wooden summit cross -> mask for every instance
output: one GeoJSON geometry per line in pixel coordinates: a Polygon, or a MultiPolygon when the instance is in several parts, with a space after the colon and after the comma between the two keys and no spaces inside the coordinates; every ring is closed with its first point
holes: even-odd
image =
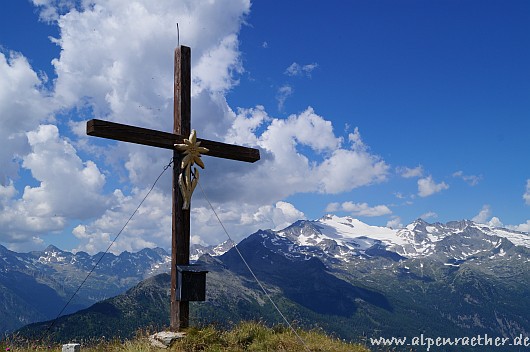
{"type": "Polygon", "coordinates": [[[222,158],[248,162],[254,162],[260,159],[259,150],[197,138],[196,142],[200,143],[195,144],[195,131],[191,131],[191,51],[189,47],[181,46],[175,50],[174,79],[174,126],[173,133],[164,132],[94,119],[87,122],[87,135],[146,145],[173,150],[172,221],[171,297],[170,329],[176,331],[189,326],[189,302],[181,298],[177,290],[183,288],[176,285],[185,286],[187,280],[178,280],[178,266],[189,266],[190,244],[190,215],[189,204],[192,192],[198,180],[198,173],[196,168],[192,175],[191,168],[194,162],[203,167],[200,157],[200,153],[222,158]]]}

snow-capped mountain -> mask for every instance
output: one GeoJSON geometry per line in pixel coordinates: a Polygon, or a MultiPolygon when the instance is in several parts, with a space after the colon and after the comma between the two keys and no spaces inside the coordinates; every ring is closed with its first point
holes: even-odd
{"type": "MultiPolygon", "coordinates": [[[[329,215],[314,221],[299,221],[280,231],[259,231],[241,241],[238,247],[260,279],[279,288],[284,295],[306,308],[316,312],[326,305],[342,308],[328,312],[336,318],[342,316],[351,317],[351,321],[344,321],[350,337],[376,330],[392,336],[409,336],[423,333],[438,336],[457,336],[483,333],[505,337],[530,336],[530,261],[529,234],[475,223],[469,220],[430,224],[422,220],[417,220],[401,229],[370,226],[354,218],[329,215]],[[329,275],[341,280],[336,282],[329,275]]],[[[230,271],[249,276],[247,271],[234,251],[230,251],[218,258],[230,271]]]]}
{"type": "Polygon", "coordinates": [[[65,251],[51,245],[44,250],[27,253],[16,253],[0,245],[0,317],[0,332],[13,329],[28,323],[53,317],[59,312],[66,302],[99,260],[99,264],[65,312],[70,313],[106,298],[119,294],[150,276],[169,271],[171,260],[169,255],[161,248],[145,249],[135,253],[124,252],[117,256],[108,252],[101,260],[102,252],[92,256],[84,252],[73,253],[65,251]]]}
{"type": "Polygon", "coordinates": [[[106,275],[115,276],[121,278],[136,276],[144,278],[169,270],[171,261],[169,254],[163,248],[146,249],[133,253],[127,251],[123,252],[117,256],[111,253],[104,254],[101,252],[94,255],[90,255],[84,252],[71,253],[50,245],[43,251],[35,251],[22,256],[18,256],[19,259],[25,258],[24,262],[28,265],[40,264],[51,268],[68,267],[81,271],[86,270],[90,270],[99,261],[98,265],[95,272],[100,275],[106,275]]]}
{"type": "Polygon", "coordinates": [[[371,249],[382,247],[389,247],[398,244],[406,244],[406,241],[396,235],[396,231],[390,228],[373,226],[368,225],[356,219],[348,217],[339,217],[332,215],[328,215],[318,220],[314,221],[301,220],[282,230],[277,233],[278,236],[292,241],[296,248],[290,248],[290,252],[297,252],[304,253],[309,256],[324,257],[331,259],[348,262],[357,256],[363,255],[367,255],[371,249]]]}
{"type": "Polygon", "coordinates": [[[191,245],[190,252],[190,261],[193,262],[197,261],[201,256],[207,254],[213,256],[219,256],[225,253],[233,247],[233,243],[227,240],[217,245],[213,246],[204,246],[199,244],[195,244],[191,245]]]}
{"type": "Polygon", "coordinates": [[[372,226],[350,217],[340,217],[333,215],[327,215],[320,219],[313,221],[299,221],[276,234],[280,237],[292,241],[292,247],[288,251],[303,253],[310,256],[325,257],[348,262],[357,257],[370,257],[376,252],[391,252],[406,258],[419,258],[436,255],[441,258],[452,258],[460,260],[467,258],[484,251],[497,251],[500,256],[504,251],[503,246],[521,246],[530,249],[530,234],[502,228],[497,228],[482,224],[478,224],[468,220],[448,222],[447,224],[437,223],[431,224],[419,219],[401,229],[393,229],[385,227],[372,226]]]}

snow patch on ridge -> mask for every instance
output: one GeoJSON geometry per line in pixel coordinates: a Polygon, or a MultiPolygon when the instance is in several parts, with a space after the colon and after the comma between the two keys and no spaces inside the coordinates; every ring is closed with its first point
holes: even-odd
{"type": "Polygon", "coordinates": [[[357,219],[349,217],[340,217],[333,215],[328,215],[317,221],[320,227],[323,235],[333,239],[347,240],[350,239],[362,239],[365,243],[367,238],[378,240],[387,245],[398,244],[405,244],[404,240],[396,235],[398,230],[391,229],[386,227],[372,226],[364,223],[357,219]]]}

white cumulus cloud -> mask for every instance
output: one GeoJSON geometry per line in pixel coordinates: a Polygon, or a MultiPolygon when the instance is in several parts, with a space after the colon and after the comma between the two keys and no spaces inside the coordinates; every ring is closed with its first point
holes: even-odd
{"type": "Polygon", "coordinates": [[[311,77],[311,75],[312,71],[318,67],[318,63],[314,63],[303,65],[301,65],[295,62],[293,62],[285,71],[284,73],[289,76],[304,76],[311,77]]]}
{"type": "Polygon", "coordinates": [[[398,175],[399,173],[402,177],[407,178],[419,177],[423,176],[423,167],[420,165],[414,168],[402,167],[398,167],[397,169],[398,175]]]}
{"type": "MultiPolygon", "coordinates": [[[[52,92],[42,89],[44,78],[33,71],[25,58],[18,54],[0,55],[0,75],[9,83],[0,85],[0,135],[6,148],[0,149],[0,193],[2,241],[13,244],[41,244],[40,236],[63,231],[70,226],[74,228],[73,235],[79,242],[78,249],[92,252],[105,249],[138,204],[171,156],[171,151],[120,142],[108,146],[99,139],[83,135],[84,119],[95,117],[143,127],[172,131],[173,83],[173,51],[176,44],[175,22],[179,21],[181,30],[180,42],[192,48],[192,125],[201,137],[260,148],[262,158],[258,163],[250,164],[205,157],[206,169],[201,172],[201,185],[237,239],[260,228],[280,228],[306,216],[293,205],[284,201],[291,194],[312,192],[334,194],[385,181],[390,167],[364,144],[358,128],[345,140],[335,133],[332,123],[311,108],[283,119],[269,115],[263,106],[233,110],[226,101],[226,93],[238,83],[238,77],[243,71],[238,35],[250,7],[249,0],[230,1],[112,0],[73,1],[53,0],[33,0],[44,20],[56,22],[61,34],[53,40],[61,49],[60,56],[53,60],[56,76],[52,92]],[[20,167],[34,178],[25,188],[17,187],[16,179],[20,167]],[[71,120],[54,126],[56,112],[69,116],[71,120]],[[84,115],[67,113],[78,110],[88,112],[84,115]],[[67,138],[62,126],[72,128],[67,138]]],[[[147,246],[170,247],[171,177],[164,176],[137,215],[124,231],[113,250],[137,250],[147,246]]],[[[225,239],[202,195],[196,188],[192,207],[192,236],[199,243],[218,243],[225,239]]],[[[292,68],[306,74],[310,73],[317,65],[311,64],[292,68]]],[[[360,212],[385,213],[388,209],[366,206],[360,212]]],[[[285,85],[281,97],[284,103],[293,89],[285,85]]]]}
{"type": "Polygon", "coordinates": [[[37,131],[28,132],[28,138],[32,151],[23,158],[23,167],[31,171],[33,177],[41,183],[38,187],[25,186],[23,200],[27,203],[33,205],[33,210],[36,214],[49,216],[53,214],[81,219],[86,219],[98,214],[105,205],[105,199],[99,195],[105,181],[105,177],[100,171],[94,162],[90,161],[84,162],[77,156],[76,151],[68,141],[60,138],[57,127],[53,125],[41,125],[37,131]]]}
{"type": "Polygon", "coordinates": [[[487,223],[489,217],[490,219],[491,215],[491,210],[489,205],[483,205],[482,209],[480,210],[478,214],[471,219],[473,221],[479,223],[487,223]]]}
{"type": "Polygon", "coordinates": [[[393,213],[388,206],[384,205],[369,206],[367,203],[355,203],[348,201],[341,204],[337,203],[331,203],[327,205],[326,211],[330,212],[339,211],[339,210],[351,213],[354,216],[359,216],[374,217],[386,215],[393,213]]]}
{"type": "MultiPolygon", "coordinates": [[[[147,247],[159,246],[165,248],[171,248],[171,195],[155,188],[139,209],[133,218],[124,229],[111,249],[115,253],[119,253],[125,250],[130,251],[137,251],[147,247]]],[[[73,235],[81,241],[76,250],[81,250],[92,253],[106,249],[111,242],[119,233],[147,193],[148,189],[134,188],[130,195],[124,195],[122,191],[118,189],[113,192],[113,205],[105,209],[103,214],[94,221],[77,225],[73,230],[73,235]]]]}
{"type": "Polygon", "coordinates": [[[386,226],[390,228],[395,229],[403,228],[403,226],[401,218],[398,216],[394,216],[387,222],[386,226]]]}
{"type": "Polygon", "coordinates": [[[421,215],[420,218],[425,220],[433,218],[437,218],[438,216],[438,214],[434,212],[430,211],[421,215]]]}
{"type": "Polygon", "coordinates": [[[445,182],[437,183],[433,180],[432,176],[427,176],[429,177],[422,178],[418,180],[418,195],[421,197],[425,197],[430,196],[436,193],[438,193],[449,188],[449,186],[445,182]]]}
{"type": "Polygon", "coordinates": [[[482,178],[482,176],[470,175],[466,175],[460,170],[461,171],[457,171],[451,176],[458,178],[460,178],[472,186],[476,186],[480,181],[482,178]]]}
{"type": "Polygon", "coordinates": [[[107,198],[101,195],[101,191],[105,183],[105,177],[100,171],[94,162],[90,161],[83,162],[77,155],[73,146],[66,140],[60,137],[57,127],[53,125],[41,125],[38,129],[27,133],[27,137],[31,151],[23,157],[22,167],[30,171],[32,176],[38,182],[36,186],[26,186],[19,199],[11,183],[0,191],[1,202],[0,223],[0,239],[10,242],[18,242],[31,241],[35,234],[64,230],[70,219],[84,220],[102,214],[105,208],[110,204],[107,198]]]}
{"type": "MultiPolygon", "coordinates": [[[[278,201],[273,205],[264,205],[258,206],[250,204],[245,204],[242,208],[239,204],[231,203],[213,206],[230,237],[237,242],[243,237],[255,232],[259,229],[269,229],[280,230],[290,225],[294,222],[306,218],[303,212],[297,209],[290,203],[282,201],[278,201]]],[[[192,234],[200,234],[201,239],[208,243],[218,243],[228,239],[223,229],[217,218],[209,207],[203,203],[198,202],[192,210],[192,216],[194,220],[192,224],[192,234]]]]}
{"type": "Polygon", "coordinates": [[[33,4],[39,7],[40,10],[39,15],[41,20],[48,22],[52,22],[57,20],[61,14],[65,13],[72,9],[74,9],[78,1],[74,0],[32,0],[33,4]]]}
{"type": "Polygon", "coordinates": [[[503,227],[503,223],[501,221],[498,217],[492,217],[492,213],[490,205],[485,204],[476,216],[472,218],[472,221],[482,224],[486,224],[490,226],[497,227],[503,227]]]}
{"type": "Polygon", "coordinates": [[[525,221],[527,222],[517,225],[507,226],[507,228],[517,231],[529,233],[530,235],[530,220],[525,221]]]}
{"type": "Polygon", "coordinates": [[[294,89],[289,85],[285,84],[278,89],[277,96],[276,98],[278,102],[278,109],[279,111],[283,111],[285,103],[288,97],[292,95],[294,91],[294,89]]]}
{"type": "Polygon", "coordinates": [[[0,139],[2,143],[0,150],[0,184],[7,185],[9,181],[17,176],[21,157],[30,151],[26,133],[36,128],[42,122],[46,121],[50,116],[54,104],[49,97],[47,91],[43,89],[44,78],[39,76],[32,68],[27,59],[19,53],[11,52],[7,56],[0,51],[0,76],[1,80],[0,89],[0,139]]]}
{"type": "Polygon", "coordinates": [[[227,142],[240,142],[260,148],[262,160],[254,164],[237,163],[211,158],[205,159],[208,163],[207,168],[201,174],[206,191],[217,202],[239,201],[260,204],[272,204],[293,194],[304,192],[314,192],[334,194],[385,181],[389,166],[378,156],[370,153],[362,142],[358,129],[354,134],[357,141],[345,146],[341,137],[335,135],[332,124],[310,108],[297,115],[292,115],[285,119],[276,118],[268,115],[261,106],[253,109],[241,109],[233,121],[233,126],[227,135],[227,142]],[[263,133],[255,134],[257,126],[263,133]],[[219,189],[218,184],[223,184],[223,190],[219,189]],[[215,179],[210,179],[210,175],[215,175],[215,179]]]}

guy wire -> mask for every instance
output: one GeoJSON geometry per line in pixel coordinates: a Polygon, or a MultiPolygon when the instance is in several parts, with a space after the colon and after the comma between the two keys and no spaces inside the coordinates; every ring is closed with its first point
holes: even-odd
{"type": "Polygon", "coordinates": [[[163,170],[156,179],[151,187],[142,200],[128,219],[115,237],[109,245],[101,257],[97,261],[90,271],[70,298],[63,307],[59,313],[46,330],[44,334],[45,335],[49,336],[49,333],[61,315],[71,302],[91,275],[102,260],[109,251],[123,231],[128,224],[132,219],[144,202],[150,194],[161,177],[165,172],[174,162],[172,157],[170,161],[163,169],[163,170]]]}
{"type": "Polygon", "coordinates": [[[232,244],[234,248],[251,274],[275,309],[279,314],[304,347],[308,352],[312,352],[309,348],[306,343],[297,332],[273,300],[272,298],[261,282],[257,277],[240,251],[235,241],[231,237],[217,213],[212,205],[203,188],[201,182],[197,182],[200,188],[203,195],[216,217],[226,235],[232,244]]]}

